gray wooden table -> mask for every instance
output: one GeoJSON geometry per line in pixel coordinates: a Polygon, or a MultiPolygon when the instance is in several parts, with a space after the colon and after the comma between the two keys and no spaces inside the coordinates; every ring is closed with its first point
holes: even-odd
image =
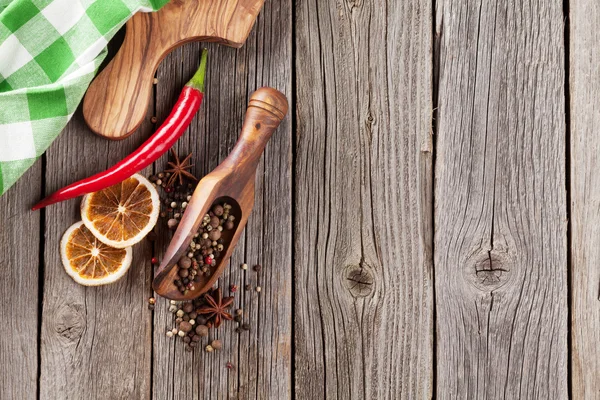
{"type": "MultiPolygon", "coordinates": [[[[0,399],[256,399],[399,399],[600,398],[600,133],[600,30],[600,4],[594,0],[480,1],[268,0],[245,47],[239,50],[212,45],[206,101],[186,136],[177,145],[177,152],[197,154],[196,175],[206,174],[226,156],[237,138],[249,94],[259,86],[270,85],[289,95],[293,110],[270,142],[259,167],[255,210],[221,284],[259,284],[263,292],[239,292],[238,300],[252,324],[252,331],[238,336],[231,325],[217,334],[228,345],[219,353],[185,352],[182,344],[163,335],[172,324],[166,299],[159,300],[154,313],[147,309],[153,273],[149,258],[162,255],[166,242],[136,245],[132,270],[117,284],[98,288],[79,287],[62,270],[58,247],[61,234],[79,218],[76,199],[33,214],[26,209],[47,192],[106,168],[138,146],[157,127],[149,121],[155,115],[161,123],[196,66],[201,45],[189,44],[169,56],[159,68],[154,100],[145,123],[135,135],[119,143],[99,139],[87,129],[79,112],[41,160],[0,200],[0,266],[6,277],[0,281],[0,399]],[[244,273],[237,266],[244,261],[265,266],[259,274],[244,273]],[[235,370],[227,371],[225,362],[233,362],[235,370]]],[[[145,173],[164,167],[165,156],[145,173]]]]}

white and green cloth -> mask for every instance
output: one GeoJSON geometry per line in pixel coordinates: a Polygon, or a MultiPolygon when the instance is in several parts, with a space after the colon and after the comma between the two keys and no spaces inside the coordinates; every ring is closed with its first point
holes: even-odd
{"type": "Polygon", "coordinates": [[[75,111],[98,68],[106,55],[106,45],[112,37],[136,11],[152,11],[158,9],[169,0],[0,0],[0,195],[4,193],[43,153],[63,129],[75,111]]]}

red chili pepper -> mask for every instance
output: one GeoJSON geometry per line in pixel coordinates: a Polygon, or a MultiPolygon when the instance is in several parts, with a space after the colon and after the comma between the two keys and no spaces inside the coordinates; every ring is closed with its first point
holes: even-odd
{"type": "Polygon", "coordinates": [[[89,193],[96,192],[121,182],[151,164],[171,148],[182,135],[190,124],[193,118],[199,109],[203,99],[204,82],[207,60],[207,49],[202,51],[200,67],[192,78],[184,87],[177,102],[170,114],[157,131],[135,151],[110,169],[74,183],[59,190],[44,199],[35,205],[32,210],[40,209],[52,204],[80,196],[89,193]]]}

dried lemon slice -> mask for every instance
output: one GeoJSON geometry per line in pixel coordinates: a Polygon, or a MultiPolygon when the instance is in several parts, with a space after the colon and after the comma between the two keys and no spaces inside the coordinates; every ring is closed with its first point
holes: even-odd
{"type": "Polygon", "coordinates": [[[143,176],[136,174],[118,184],[94,193],[85,195],[81,204],[81,214],[83,222],[96,238],[107,245],[117,248],[125,248],[139,242],[153,229],[159,216],[160,204],[158,193],[152,184],[143,176]]]}
{"type": "Polygon", "coordinates": [[[131,248],[115,249],[97,240],[82,222],[78,222],[70,227],[65,233],[61,241],[61,257],[65,270],[76,282],[86,286],[93,286],[102,285],[114,282],[121,278],[129,269],[132,259],[132,253],[131,248]]]}

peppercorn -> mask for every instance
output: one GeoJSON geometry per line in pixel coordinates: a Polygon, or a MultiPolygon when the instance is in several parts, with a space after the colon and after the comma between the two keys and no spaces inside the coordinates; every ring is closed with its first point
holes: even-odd
{"type": "Polygon", "coordinates": [[[212,216],[210,220],[210,226],[213,228],[217,228],[220,224],[220,219],[216,216],[212,216]]]}
{"type": "Polygon", "coordinates": [[[200,336],[196,334],[197,335],[193,335],[191,339],[194,342],[198,342],[202,339],[201,338],[200,336]]]}
{"type": "Polygon", "coordinates": [[[202,337],[204,337],[208,336],[209,332],[209,330],[207,326],[205,325],[197,325],[195,329],[196,334],[197,334],[202,337]]]}
{"type": "Polygon", "coordinates": [[[229,288],[230,292],[234,293],[237,292],[238,288],[238,286],[234,284],[231,284],[229,288]]]}
{"type": "Polygon", "coordinates": [[[173,337],[173,332],[171,331],[167,331],[166,334],[166,336],[170,338],[173,337]]]}
{"type": "Polygon", "coordinates": [[[185,321],[182,321],[179,326],[179,330],[185,332],[183,333],[188,333],[192,330],[192,326],[189,322],[185,321]]]}
{"type": "Polygon", "coordinates": [[[186,333],[182,331],[178,331],[178,336],[183,337],[187,334],[186,333]]]}
{"type": "Polygon", "coordinates": [[[246,284],[245,286],[245,290],[247,291],[251,290],[251,286],[250,284],[246,284]]]}
{"type": "Polygon", "coordinates": [[[212,345],[213,349],[220,350],[222,348],[222,344],[220,340],[216,339],[211,342],[211,347],[212,345]]]}
{"type": "Polygon", "coordinates": [[[183,339],[184,343],[188,344],[188,342],[189,344],[191,340],[189,336],[185,336],[183,339]]]}
{"type": "Polygon", "coordinates": [[[248,265],[245,263],[241,265],[241,267],[243,270],[247,270],[248,269],[248,265]]]}
{"type": "Polygon", "coordinates": [[[189,258],[184,256],[183,258],[182,256],[178,262],[179,267],[185,269],[186,269],[190,268],[192,264],[192,260],[189,258]]]}
{"type": "Polygon", "coordinates": [[[232,230],[234,227],[234,223],[232,221],[228,221],[224,224],[224,228],[227,230],[232,230]]]}
{"type": "Polygon", "coordinates": [[[148,301],[150,303],[148,304],[154,305],[156,303],[156,299],[154,297],[150,297],[148,301]]]}
{"type": "Polygon", "coordinates": [[[158,264],[158,259],[156,257],[152,257],[151,259],[151,263],[154,264],[158,264]]]}
{"type": "Polygon", "coordinates": [[[189,273],[188,269],[180,269],[179,268],[178,275],[183,278],[187,278],[189,274],[189,273]]]}
{"type": "Polygon", "coordinates": [[[243,315],[243,309],[238,309],[235,311],[236,315],[241,316],[243,315]]]}
{"type": "Polygon", "coordinates": [[[258,264],[253,267],[253,268],[255,272],[260,272],[262,268],[260,264],[258,264]]]}
{"type": "Polygon", "coordinates": [[[229,370],[233,370],[234,368],[233,364],[231,362],[227,362],[226,364],[226,368],[229,370]]]}
{"type": "Polygon", "coordinates": [[[176,314],[178,318],[179,317],[183,317],[184,313],[184,311],[180,309],[179,309],[176,314]]]}
{"type": "Polygon", "coordinates": [[[197,315],[198,314],[194,311],[193,310],[193,306],[190,302],[190,304],[192,307],[192,311],[189,312],[189,315],[191,319],[196,319],[197,315]]]}
{"type": "Polygon", "coordinates": [[[172,218],[173,219],[169,219],[167,223],[169,229],[171,230],[175,230],[178,224],[178,221],[176,219],[172,218]]]}
{"type": "Polygon", "coordinates": [[[209,234],[209,239],[213,241],[215,241],[221,237],[221,233],[219,230],[213,229],[209,234]]]}
{"type": "Polygon", "coordinates": [[[206,352],[210,352],[214,351],[214,349],[210,344],[205,347],[206,352]]]}
{"type": "MultiPolygon", "coordinates": [[[[185,313],[191,313],[194,309],[194,308],[193,304],[188,302],[183,305],[183,308],[182,308],[185,313]]],[[[190,317],[191,319],[191,314],[190,317]]]]}
{"type": "Polygon", "coordinates": [[[213,212],[215,216],[219,217],[223,215],[224,209],[224,207],[218,204],[213,206],[212,211],[213,212]]]}
{"type": "Polygon", "coordinates": [[[260,286],[257,286],[255,290],[257,291],[255,292],[261,292],[261,290],[262,290],[260,286]]]}

